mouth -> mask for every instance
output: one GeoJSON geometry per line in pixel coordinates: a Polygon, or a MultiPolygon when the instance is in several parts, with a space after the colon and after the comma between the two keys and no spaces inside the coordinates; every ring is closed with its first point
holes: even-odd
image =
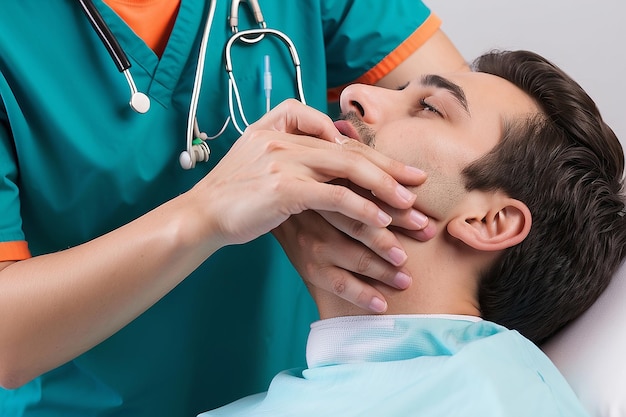
{"type": "Polygon", "coordinates": [[[350,122],[346,120],[338,120],[334,122],[335,126],[341,134],[350,138],[358,141],[363,143],[363,142],[358,132],[350,122]]]}

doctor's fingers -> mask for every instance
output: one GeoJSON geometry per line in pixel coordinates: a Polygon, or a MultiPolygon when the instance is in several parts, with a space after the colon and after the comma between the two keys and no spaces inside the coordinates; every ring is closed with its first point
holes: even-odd
{"type": "Polygon", "coordinates": [[[351,303],[371,312],[380,313],[386,310],[384,296],[363,277],[367,276],[396,288],[406,288],[412,280],[404,268],[396,268],[378,256],[361,243],[349,237],[330,224],[318,212],[306,211],[298,215],[293,216],[274,230],[274,234],[283,247],[289,258],[313,294],[318,290],[335,294],[351,303]]]}
{"type": "MultiPolygon", "coordinates": [[[[345,152],[357,153],[365,157],[403,184],[410,185],[421,185],[426,179],[426,174],[417,168],[409,166],[388,157],[368,146],[354,139],[349,138],[341,134],[327,115],[313,108],[309,107],[294,99],[288,99],[266,114],[258,121],[248,127],[243,136],[250,135],[265,130],[303,135],[303,140],[311,141],[313,137],[325,139],[316,146],[323,146],[322,143],[335,149],[340,149],[345,152]]],[[[310,141],[308,146],[314,146],[310,141]]]]}
{"type": "Polygon", "coordinates": [[[436,229],[434,223],[426,215],[414,208],[402,209],[395,208],[389,205],[377,198],[368,191],[350,183],[346,184],[344,180],[344,184],[360,195],[372,201],[382,210],[386,213],[391,216],[392,220],[390,227],[395,230],[407,236],[420,241],[425,241],[429,240],[434,236],[436,229]]]}
{"type": "Polygon", "coordinates": [[[271,186],[275,193],[276,204],[284,206],[284,210],[292,214],[298,214],[306,210],[324,211],[333,212],[375,228],[386,228],[393,219],[383,211],[373,202],[361,196],[348,188],[341,185],[312,181],[287,181],[279,186],[271,186]]]}
{"type": "MultiPolygon", "coordinates": [[[[411,208],[417,196],[399,182],[394,176],[390,174],[366,156],[359,152],[343,151],[332,151],[308,161],[308,165],[313,171],[323,173],[328,176],[330,180],[347,180],[361,188],[369,191],[380,200],[393,207],[405,209],[411,208]]],[[[416,182],[421,183],[421,177],[416,182]]]]}
{"type": "Polygon", "coordinates": [[[270,130],[305,135],[326,140],[332,142],[337,138],[342,136],[333,123],[332,119],[327,115],[294,99],[288,99],[277,106],[259,120],[251,125],[245,130],[270,130]]]}
{"type": "MultiPolygon", "coordinates": [[[[413,186],[423,184],[427,177],[426,173],[418,168],[407,165],[399,161],[393,159],[366,145],[354,139],[349,138],[345,136],[335,136],[333,141],[320,141],[310,137],[296,134],[290,137],[292,140],[305,146],[314,147],[325,149],[335,152],[342,158],[349,164],[359,161],[364,158],[389,175],[396,181],[405,185],[413,186]]],[[[375,191],[377,195],[385,195],[388,190],[384,187],[376,190],[370,187],[370,190],[375,191]]]]}
{"type": "MultiPolygon", "coordinates": [[[[382,200],[398,208],[407,208],[411,206],[406,204],[396,205],[390,198],[392,192],[403,192],[405,197],[414,200],[414,195],[404,187],[400,189],[395,189],[400,184],[408,186],[419,186],[426,181],[427,175],[424,171],[395,160],[356,140],[343,137],[343,139],[332,143],[318,141],[317,146],[329,149],[353,171],[353,175],[362,175],[372,177],[376,176],[377,180],[367,187],[355,181],[351,181],[372,192],[382,200]],[[367,160],[376,167],[368,172],[368,165],[362,162],[367,160]]],[[[336,176],[338,178],[351,179],[346,176],[336,176]]],[[[310,140],[310,139],[302,137],[302,139],[310,140]]]]}
{"type": "MultiPolygon", "coordinates": [[[[339,142],[334,146],[339,146],[343,152],[350,154],[357,154],[366,158],[378,167],[392,176],[399,182],[405,185],[412,186],[422,185],[427,180],[427,174],[419,168],[408,165],[391,158],[372,148],[354,139],[349,138],[339,142]]],[[[373,192],[378,190],[370,189],[373,192]]],[[[377,191],[375,195],[379,195],[377,191]]]]}
{"type": "Polygon", "coordinates": [[[309,175],[312,179],[323,182],[338,179],[346,179],[364,189],[372,191],[379,199],[396,208],[410,208],[415,200],[416,196],[399,182],[410,185],[418,185],[425,181],[426,175],[422,172],[399,162],[393,160],[363,145],[356,143],[349,146],[321,141],[305,136],[264,131],[250,132],[247,137],[239,140],[260,144],[265,141],[265,151],[269,158],[283,164],[288,162],[311,169],[309,175]]]}
{"type": "Polygon", "coordinates": [[[421,242],[425,242],[433,238],[437,232],[436,223],[419,211],[413,208],[407,209],[396,209],[373,197],[372,201],[376,203],[379,208],[392,217],[392,220],[389,229],[421,242]]]}
{"type": "MultiPolygon", "coordinates": [[[[370,251],[364,251],[358,262],[351,262],[352,266],[343,265],[344,268],[399,288],[406,288],[402,283],[394,283],[391,275],[393,267],[401,267],[407,261],[407,256],[400,242],[392,231],[386,228],[373,227],[335,212],[318,211],[319,215],[329,224],[349,237],[350,246],[357,250],[362,245],[364,250],[366,247],[370,251]],[[376,255],[375,257],[370,256],[370,252],[376,255]]],[[[344,256],[344,248],[338,248],[334,252],[344,256]]]]}
{"type": "Polygon", "coordinates": [[[368,277],[399,289],[407,288],[411,284],[411,279],[406,270],[394,267],[358,241],[351,239],[336,229],[332,232],[326,234],[320,239],[313,235],[299,233],[298,246],[300,254],[298,270],[309,287],[314,287],[332,293],[353,304],[370,312],[381,313],[385,311],[387,307],[383,294],[362,277],[368,277]]]}

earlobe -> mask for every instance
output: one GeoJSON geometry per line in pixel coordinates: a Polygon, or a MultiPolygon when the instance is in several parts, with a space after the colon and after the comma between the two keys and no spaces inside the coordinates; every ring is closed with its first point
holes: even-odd
{"type": "Polygon", "coordinates": [[[526,238],[530,230],[532,219],[530,211],[526,205],[518,200],[507,197],[494,198],[490,205],[481,210],[477,209],[473,211],[471,215],[457,216],[448,223],[447,228],[448,233],[472,248],[483,251],[496,251],[517,245],[526,238]]]}

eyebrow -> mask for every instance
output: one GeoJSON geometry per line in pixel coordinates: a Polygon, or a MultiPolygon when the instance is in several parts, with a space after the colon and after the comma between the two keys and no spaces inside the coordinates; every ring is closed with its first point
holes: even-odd
{"type": "Polygon", "coordinates": [[[430,74],[422,76],[420,81],[423,86],[427,86],[444,89],[448,91],[458,102],[469,116],[470,113],[465,94],[463,90],[460,86],[445,78],[438,75],[430,74]]]}

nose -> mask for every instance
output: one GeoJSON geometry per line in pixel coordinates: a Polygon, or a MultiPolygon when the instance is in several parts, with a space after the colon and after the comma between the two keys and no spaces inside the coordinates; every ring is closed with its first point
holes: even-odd
{"type": "Polygon", "coordinates": [[[363,122],[370,124],[375,124],[383,119],[386,113],[392,110],[393,102],[393,93],[397,91],[374,86],[362,84],[352,84],[345,88],[340,97],[340,108],[342,113],[354,112],[360,117],[363,122]]]}

